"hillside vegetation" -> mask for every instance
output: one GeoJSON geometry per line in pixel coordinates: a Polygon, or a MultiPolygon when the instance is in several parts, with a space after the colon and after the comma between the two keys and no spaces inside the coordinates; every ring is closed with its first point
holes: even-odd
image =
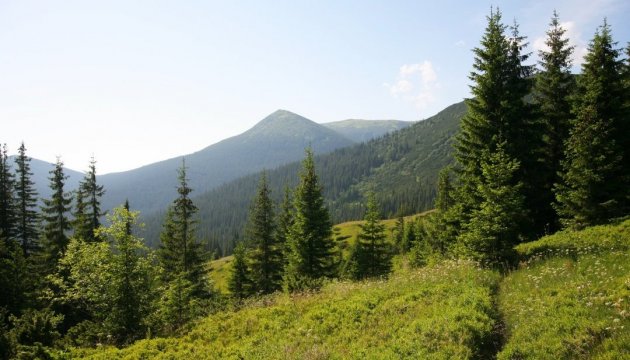
{"type": "MultiPolygon", "coordinates": [[[[220,292],[226,294],[228,293],[228,280],[231,273],[233,256],[228,256],[213,260],[209,264],[210,274],[210,278],[215,289],[220,292]]],[[[335,225],[333,229],[333,237],[336,242],[337,247],[345,254],[351,245],[355,243],[358,235],[361,230],[360,225],[365,222],[360,220],[358,221],[350,221],[335,225]]],[[[393,244],[393,233],[396,222],[396,219],[386,219],[382,221],[386,228],[387,241],[393,244]]],[[[404,217],[406,222],[425,215],[428,213],[422,213],[404,217]]],[[[399,263],[400,259],[396,258],[396,259],[399,263]]]]}
{"type": "Polygon", "coordinates": [[[471,262],[446,261],[434,266],[418,269],[400,268],[387,280],[330,283],[319,292],[294,295],[278,294],[249,301],[240,308],[207,317],[181,338],[143,340],[126,349],[75,350],[71,356],[96,359],[131,358],[183,359],[187,358],[228,359],[359,359],[420,358],[459,359],[492,358],[497,350],[499,359],[559,359],[578,358],[619,359],[630,352],[630,220],[617,225],[598,226],[579,231],[565,231],[516,248],[522,259],[520,267],[502,277],[498,272],[479,268],[471,262]]]}
{"type": "Polygon", "coordinates": [[[400,273],[387,280],[353,283],[343,282],[329,284],[319,294],[275,295],[248,304],[243,309],[221,313],[204,319],[192,331],[182,338],[143,340],[123,350],[111,348],[100,351],[84,350],[75,351],[72,355],[95,359],[129,358],[184,359],[190,358],[205,359],[289,359],[438,358],[469,358],[481,356],[491,341],[496,319],[491,299],[498,280],[497,273],[487,270],[480,270],[468,262],[448,262],[439,266],[400,273]]]}
{"type": "Polygon", "coordinates": [[[620,359],[623,355],[630,356],[630,251],[630,220],[616,226],[597,226],[578,232],[567,231],[543,238],[538,241],[523,244],[515,247],[524,260],[519,270],[508,275],[502,282],[499,294],[499,308],[505,321],[507,342],[504,349],[499,355],[499,359],[542,358],[565,359],[574,358],[620,359]]]}

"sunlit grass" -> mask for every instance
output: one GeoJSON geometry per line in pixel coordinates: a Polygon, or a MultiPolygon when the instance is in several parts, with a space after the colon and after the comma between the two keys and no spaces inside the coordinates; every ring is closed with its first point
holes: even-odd
{"type": "Polygon", "coordinates": [[[205,319],[188,334],[181,338],[143,340],[126,349],[76,350],[74,356],[90,356],[95,359],[129,358],[196,359],[381,359],[416,358],[467,359],[483,355],[483,351],[491,344],[495,327],[495,316],[492,298],[500,276],[496,272],[478,269],[474,264],[466,262],[446,262],[441,265],[397,274],[389,279],[355,283],[348,282],[330,283],[319,292],[292,296],[280,294],[252,301],[240,310],[215,314],[205,319]]]}
{"type": "Polygon", "coordinates": [[[502,283],[499,294],[499,306],[506,324],[507,344],[499,355],[499,359],[555,359],[590,358],[620,359],[630,357],[630,253],[628,249],[630,242],[630,220],[618,226],[598,226],[579,232],[564,232],[527,244],[522,245],[516,248],[526,260],[521,264],[520,269],[507,276],[502,283]]]}

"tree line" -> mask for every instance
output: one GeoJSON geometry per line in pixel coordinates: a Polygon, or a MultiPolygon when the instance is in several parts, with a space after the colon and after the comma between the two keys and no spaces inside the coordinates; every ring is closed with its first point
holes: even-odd
{"type": "Polygon", "coordinates": [[[350,259],[345,261],[334,239],[331,218],[322,193],[322,189],[316,171],[312,152],[308,148],[299,177],[299,183],[292,192],[285,186],[281,203],[276,208],[271,198],[266,173],[261,175],[256,196],[252,202],[243,240],[236,245],[229,284],[229,289],[233,297],[240,299],[255,295],[265,295],[281,290],[291,292],[308,290],[320,287],[325,280],[337,277],[347,277],[353,279],[388,275],[391,265],[392,252],[386,241],[385,228],[380,222],[380,216],[374,193],[370,193],[367,204],[366,223],[362,225],[362,232],[357,243],[352,247],[350,259]]]}
{"type": "Polygon", "coordinates": [[[567,228],[578,229],[626,217],[630,212],[630,65],[630,44],[624,49],[619,49],[613,40],[610,25],[604,20],[591,40],[579,76],[571,73],[573,49],[560,23],[558,14],[554,12],[546,37],[546,49],[539,51],[539,71],[524,62],[531,56],[523,51],[527,40],[519,33],[517,24],[509,28],[503,24],[501,12],[497,9],[491,12],[480,46],[474,49],[474,68],[470,75],[472,98],[466,100],[468,114],[462,119],[461,130],[454,142],[455,162],[440,173],[435,213],[405,228],[400,220],[396,237],[400,243],[414,241],[413,246],[405,245],[418,265],[433,259],[445,257],[467,257],[491,266],[510,266],[515,261],[513,245],[567,228]]]}
{"type": "Polygon", "coordinates": [[[196,236],[197,210],[191,199],[185,163],[179,170],[178,197],[169,208],[163,227],[160,246],[153,252],[137,234],[142,226],[138,222],[138,212],[132,211],[128,202],[106,214],[99,205],[105,189],[96,182],[96,166],[93,158],[85,176],[75,191],[66,191],[63,164],[59,158],[50,172],[51,197],[42,201],[38,212],[38,199],[31,180],[30,161],[23,143],[15,160],[15,172],[9,162],[6,144],[0,154],[0,293],[0,358],[50,358],[49,349],[70,346],[93,346],[99,344],[123,345],[144,337],[174,334],[195,318],[222,306],[209,281],[206,267],[208,258],[196,236]],[[105,225],[100,222],[104,215],[108,218],[105,225]]]}

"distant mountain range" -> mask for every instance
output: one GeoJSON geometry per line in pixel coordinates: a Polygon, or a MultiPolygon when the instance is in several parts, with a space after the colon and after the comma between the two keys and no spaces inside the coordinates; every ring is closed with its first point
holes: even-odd
{"type": "Polygon", "coordinates": [[[415,123],[410,121],[388,120],[369,120],[350,119],[340,121],[321,124],[356,142],[364,142],[404,128],[415,123]]]}
{"type": "MultiPolygon", "coordinates": [[[[197,152],[158,162],[128,171],[98,176],[98,182],[104,185],[106,192],[102,202],[103,209],[111,209],[121,204],[128,198],[132,207],[145,215],[165,209],[177,195],[175,190],[177,186],[177,170],[185,159],[191,186],[194,190],[194,194],[200,195],[234,179],[266,169],[271,169],[301,159],[307,146],[311,146],[315,154],[322,154],[385,134],[410,124],[410,122],[393,121],[346,120],[322,125],[287,110],[277,110],[262,120],[246,132],[211,145],[197,152]]],[[[44,161],[33,159],[31,163],[31,169],[34,174],[33,178],[40,197],[50,197],[47,176],[53,165],[44,161]]],[[[66,168],[68,190],[75,189],[83,177],[83,173],[66,168]]]]}

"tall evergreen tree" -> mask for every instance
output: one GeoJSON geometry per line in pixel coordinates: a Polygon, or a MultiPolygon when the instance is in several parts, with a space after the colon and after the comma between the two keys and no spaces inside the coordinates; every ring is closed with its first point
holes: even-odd
{"type": "MultiPolygon", "coordinates": [[[[517,26],[513,26],[511,39],[506,33],[507,27],[501,23],[501,14],[499,10],[491,12],[486,29],[481,41],[481,47],[474,49],[475,56],[474,69],[469,78],[474,82],[470,89],[474,97],[467,100],[468,112],[462,121],[460,134],[456,137],[455,152],[459,175],[459,186],[456,192],[456,202],[450,210],[447,233],[456,236],[470,227],[466,225],[483,201],[483,195],[480,191],[483,176],[481,163],[488,162],[488,157],[496,151],[500,142],[505,142],[503,151],[511,158],[519,162],[518,174],[513,178],[513,184],[522,183],[519,191],[532,196],[526,198],[522,211],[527,213],[539,200],[535,195],[536,182],[540,180],[535,176],[537,144],[536,128],[532,124],[531,107],[525,103],[524,98],[529,92],[529,79],[533,68],[522,64],[529,55],[522,53],[524,38],[519,35],[517,26]]],[[[531,229],[524,222],[520,229],[531,229]]]]}
{"type": "Polygon", "coordinates": [[[574,79],[571,73],[571,57],[573,53],[574,47],[569,45],[569,39],[565,37],[566,30],[560,24],[557,12],[554,11],[547,34],[546,44],[549,49],[539,51],[541,72],[536,77],[534,92],[535,102],[539,108],[541,123],[544,129],[544,144],[542,153],[544,160],[540,169],[544,182],[538,189],[541,199],[539,210],[542,219],[548,219],[544,226],[546,232],[555,232],[559,226],[557,215],[552,205],[555,201],[555,196],[553,190],[554,185],[560,182],[561,163],[565,155],[565,143],[569,137],[570,121],[572,117],[570,100],[574,87],[574,79]]]}
{"type": "Polygon", "coordinates": [[[563,225],[574,228],[579,228],[595,224],[605,223],[608,219],[626,214],[629,209],[629,192],[630,186],[628,173],[630,169],[628,162],[624,157],[630,144],[628,137],[628,118],[624,108],[624,91],[619,54],[613,41],[609,25],[605,22],[597,31],[589,46],[582,69],[582,75],[578,81],[579,95],[574,110],[576,118],[567,143],[566,158],[563,164],[562,182],[557,186],[556,193],[558,202],[557,209],[563,225]]]}
{"type": "Polygon", "coordinates": [[[251,285],[250,274],[247,262],[247,250],[243,242],[238,242],[233,253],[233,259],[230,277],[229,279],[228,286],[231,295],[237,299],[243,299],[251,294],[251,285]]]}
{"type": "Polygon", "coordinates": [[[7,249],[12,248],[13,244],[16,227],[15,200],[15,196],[14,192],[15,186],[15,181],[13,173],[11,171],[11,167],[8,161],[8,152],[7,145],[4,144],[0,153],[0,241],[4,241],[7,249]]]}
{"type": "Polygon", "coordinates": [[[405,254],[406,250],[404,246],[405,228],[405,221],[404,217],[400,211],[394,228],[394,241],[398,251],[405,254]]]}
{"type": "Polygon", "coordinates": [[[442,169],[439,173],[438,178],[438,187],[435,208],[442,213],[447,211],[451,207],[452,207],[455,201],[454,198],[454,188],[450,176],[450,167],[442,169]]]}
{"type": "Polygon", "coordinates": [[[315,170],[312,150],[307,148],[305,158],[300,176],[300,182],[294,193],[294,222],[290,233],[288,261],[284,278],[285,290],[292,291],[318,286],[324,277],[331,277],[335,275],[334,250],[334,244],[331,238],[332,234],[332,225],[328,211],[325,206],[321,188],[315,170]]]}
{"type": "Polygon", "coordinates": [[[50,171],[50,187],[52,191],[52,195],[50,199],[43,199],[43,206],[41,210],[44,223],[43,228],[43,239],[45,250],[45,260],[50,271],[55,268],[59,258],[64,254],[69,241],[67,233],[70,229],[70,222],[67,216],[71,209],[71,205],[72,199],[68,193],[64,191],[65,182],[67,178],[63,170],[63,162],[58,158],[53,170],[50,171]]]}
{"type": "Polygon", "coordinates": [[[80,184],[80,195],[77,193],[77,201],[80,197],[85,206],[85,224],[79,225],[86,230],[84,236],[88,236],[84,240],[91,241],[100,241],[95,234],[95,230],[101,226],[100,219],[106,212],[101,210],[100,201],[105,192],[103,185],[98,185],[96,177],[96,162],[93,157],[90,162],[89,169],[84,178],[80,184]]]}
{"type": "Polygon", "coordinates": [[[523,197],[519,190],[521,184],[513,185],[520,163],[510,158],[503,149],[503,145],[499,144],[497,150],[493,153],[483,157],[481,164],[482,176],[478,189],[482,199],[479,208],[474,211],[469,222],[459,238],[458,245],[462,255],[479,261],[488,265],[497,265],[510,260],[513,246],[519,242],[520,233],[519,224],[523,216],[522,209],[523,197]]]}
{"type": "Polygon", "coordinates": [[[79,188],[74,191],[74,197],[73,195],[75,201],[74,208],[72,212],[73,218],[72,222],[73,233],[73,237],[84,240],[92,239],[94,235],[91,222],[89,221],[89,217],[87,213],[87,204],[85,198],[86,196],[84,191],[80,185],[79,188]]]}
{"type": "Polygon", "coordinates": [[[276,236],[276,228],[273,209],[273,203],[270,197],[270,191],[266,179],[266,175],[263,171],[257,194],[252,204],[249,217],[246,234],[249,247],[249,251],[248,256],[250,264],[250,274],[254,292],[265,294],[271,293],[281,288],[283,269],[282,265],[283,249],[276,236]]]}
{"type": "Polygon", "coordinates": [[[23,142],[18,150],[18,155],[15,160],[17,166],[16,171],[16,180],[15,184],[16,192],[16,201],[17,205],[16,210],[17,223],[16,232],[16,237],[20,243],[25,257],[27,257],[39,251],[40,247],[38,235],[38,226],[39,218],[36,210],[37,204],[37,192],[34,187],[34,182],[30,179],[33,174],[30,169],[30,163],[31,159],[26,155],[26,148],[23,142]]]}
{"type": "Polygon", "coordinates": [[[374,277],[387,275],[391,270],[391,250],[386,241],[385,225],[380,222],[380,215],[374,192],[370,192],[368,195],[367,207],[364,219],[364,223],[360,225],[361,231],[357,238],[357,269],[360,277],[374,277]]]}
{"type": "Polygon", "coordinates": [[[111,286],[108,300],[109,304],[101,304],[110,307],[104,321],[107,330],[114,336],[116,344],[125,344],[142,337],[146,328],[146,317],[151,313],[154,294],[153,274],[155,270],[152,264],[152,259],[145,256],[148,251],[141,239],[133,235],[131,229],[137,222],[139,212],[129,212],[127,202],[125,206],[116,208],[108,218],[111,225],[107,227],[102,227],[97,230],[97,238],[108,239],[112,245],[111,258],[111,267],[107,270],[111,271],[111,286]]]}
{"type": "Polygon", "coordinates": [[[161,243],[158,254],[167,282],[179,277],[185,278],[193,287],[192,296],[197,297],[207,297],[209,293],[204,265],[204,255],[195,234],[196,216],[197,208],[190,197],[192,190],[189,186],[186,171],[185,160],[178,172],[179,187],[176,189],[179,195],[168,210],[161,235],[161,243]]]}

